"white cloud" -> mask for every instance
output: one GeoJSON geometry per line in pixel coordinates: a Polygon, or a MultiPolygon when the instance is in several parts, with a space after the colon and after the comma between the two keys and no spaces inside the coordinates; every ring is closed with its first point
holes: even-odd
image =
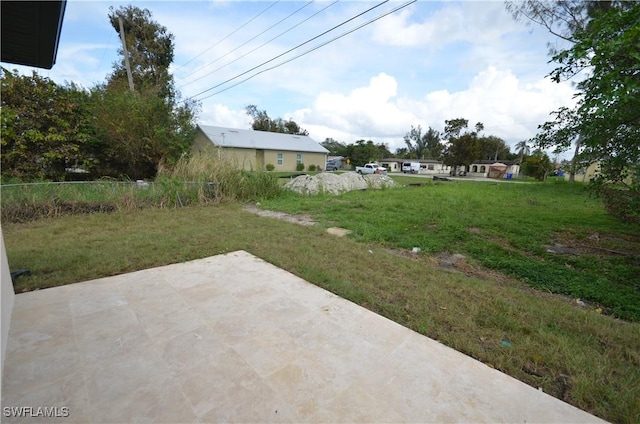
{"type": "Polygon", "coordinates": [[[202,110],[200,117],[199,122],[205,125],[222,126],[233,128],[246,129],[251,129],[251,118],[246,114],[244,110],[230,110],[227,106],[219,104],[213,104],[202,110]]]}
{"type": "Polygon", "coordinates": [[[468,119],[472,125],[479,121],[484,123],[486,134],[501,137],[511,144],[535,136],[537,125],[549,119],[549,113],[561,106],[572,104],[573,91],[569,84],[555,84],[544,78],[530,83],[522,83],[510,70],[487,67],[473,78],[466,89],[455,92],[440,90],[427,93],[420,97],[397,97],[398,83],[393,76],[382,73],[371,78],[368,85],[356,88],[345,94],[337,92],[324,92],[317,96],[312,108],[298,110],[291,115],[301,126],[309,130],[311,136],[320,141],[330,137],[349,143],[361,138],[388,143],[393,150],[403,145],[403,136],[412,126],[421,125],[425,128],[430,126],[442,132],[445,120],[462,117],[468,119]]]}
{"type": "Polygon", "coordinates": [[[418,13],[426,11],[424,7],[411,7],[386,17],[376,23],[372,32],[374,40],[378,43],[399,46],[425,46],[431,49],[440,49],[453,42],[462,41],[476,44],[480,44],[499,41],[501,36],[513,30],[515,26],[513,19],[505,10],[502,2],[462,2],[455,4],[448,4],[427,15],[418,13]]]}

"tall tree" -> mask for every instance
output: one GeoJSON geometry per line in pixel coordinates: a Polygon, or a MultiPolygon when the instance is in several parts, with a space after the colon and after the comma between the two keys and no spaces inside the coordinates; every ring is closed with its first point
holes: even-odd
{"type": "Polygon", "coordinates": [[[332,138],[327,138],[320,144],[324,147],[329,151],[329,155],[334,156],[341,156],[346,157],[347,155],[346,151],[347,145],[332,138]]]}
{"type": "Polygon", "coordinates": [[[173,164],[183,153],[187,152],[195,135],[194,110],[195,106],[188,103],[172,106],[157,96],[150,93],[133,93],[126,89],[106,85],[93,88],[91,95],[91,109],[98,132],[99,145],[97,149],[99,162],[98,167],[100,174],[116,177],[126,176],[132,179],[151,178],[155,176],[160,163],[173,164]]]}
{"type": "Polygon", "coordinates": [[[444,146],[441,141],[440,133],[433,128],[429,127],[427,131],[423,137],[424,139],[427,151],[428,152],[426,156],[427,159],[440,159],[444,149],[444,146]]]}
{"type": "MultiPolygon", "coordinates": [[[[549,74],[553,81],[560,82],[571,78],[578,74],[586,76],[576,84],[577,105],[573,108],[560,108],[551,115],[555,118],[539,127],[541,131],[535,139],[536,145],[542,148],[554,147],[557,153],[570,149],[574,140],[581,139],[581,150],[580,157],[592,161],[601,161],[600,177],[595,181],[600,184],[622,182],[630,174],[637,173],[640,161],[640,51],[640,2],[609,1],[595,2],[574,0],[569,2],[544,3],[540,1],[529,1],[522,4],[513,2],[509,6],[516,17],[525,16],[534,22],[542,24],[555,34],[568,41],[571,47],[560,51],[552,51],[552,60],[559,65],[549,74]]],[[[640,200],[640,185],[636,175],[629,194],[640,200]]]]}
{"type": "Polygon", "coordinates": [[[420,159],[435,159],[439,157],[442,151],[443,147],[440,141],[440,137],[439,132],[430,127],[423,135],[421,126],[419,125],[416,127],[411,126],[411,130],[403,137],[406,145],[409,158],[420,159]]]}
{"type": "Polygon", "coordinates": [[[408,149],[406,148],[408,147],[399,147],[401,148],[397,148],[395,152],[395,157],[397,158],[408,159],[410,158],[410,154],[408,149]]]}
{"type": "MultiPolygon", "coordinates": [[[[111,25],[120,37],[120,21],[122,21],[128,58],[136,91],[142,92],[149,91],[155,92],[163,98],[175,96],[172,76],[169,72],[169,68],[174,58],[174,36],[163,26],[153,20],[151,12],[147,9],[141,9],[137,6],[129,5],[116,9],[110,7],[109,18],[111,25]]],[[[121,56],[120,61],[114,64],[114,71],[108,80],[127,80],[124,52],[121,47],[118,52],[121,56]]]]}
{"type": "Polygon", "coordinates": [[[119,177],[125,175],[131,178],[147,178],[154,177],[160,162],[172,163],[188,150],[195,134],[195,120],[199,106],[196,101],[181,101],[180,94],[174,87],[173,76],[168,72],[174,56],[173,35],[163,26],[153,20],[149,10],[129,5],[118,9],[110,8],[109,19],[115,31],[120,35],[120,20],[122,20],[129,61],[132,69],[135,92],[130,92],[128,88],[123,48],[119,51],[123,58],[114,65],[114,70],[105,84],[97,86],[92,90],[92,112],[98,125],[100,169],[103,174],[119,177]]]}
{"type": "Polygon", "coordinates": [[[475,131],[468,131],[468,120],[463,118],[459,118],[451,120],[445,120],[445,138],[448,142],[443,153],[444,164],[455,168],[459,166],[464,166],[466,171],[468,171],[470,164],[474,161],[478,159],[481,153],[481,147],[478,136],[478,133],[484,129],[484,125],[479,122],[475,125],[475,131]]]}
{"type": "Polygon", "coordinates": [[[0,142],[2,147],[1,170],[3,178],[17,178],[23,180],[36,180],[41,179],[64,180],[67,173],[66,169],[72,167],[82,167],[86,170],[91,164],[86,149],[92,139],[91,119],[86,108],[88,93],[71,83],[61,87],[48,78],[40,76],[34,71],[31,76],[23,76],[3,68],[1,74],[1,115],[0,142]]]}
{"type": "Polygon", "coordinates": [[[515,144],[515,146],[516,150],[519,156],[519,164],[522,164],[523,162],[524,157],[529,155],[531,152],[531,150],[528,144],[528,140],[523,140],[515,144]]]}
{"type": "Polygon", "coordinates": [[[501,138],[491,135],[487,136],[481,137],[478,140],[480,150],[478,159],[485,160],[506,160],[509,158],[510,150],[509,146],[501,138]]]}
{"type": "Polygon", "coordinates": [[[265,110],[259,110],[256,105],[248,105],[245,109],[247,115],[249,115],[253,120],[252,125],[252,129],[259,131],[263,131],[306,136],[309,134],[308,131],[300,127],[296,122],[291,119],[286,121],[281,118],[271,119],[265,110]]]}

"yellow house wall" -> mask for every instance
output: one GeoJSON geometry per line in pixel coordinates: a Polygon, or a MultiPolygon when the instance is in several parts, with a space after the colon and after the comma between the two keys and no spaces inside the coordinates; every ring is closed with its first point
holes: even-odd
{"type": "Polygon", "coordinates": [[[271,150],[257,151],[253,149],[227,148],[221,148],[214,145],[202,132],[198,131],[194,139],[192,147],[192,152],[206,152],[219,155],[226,158],[238,167],[247,170],[257,170],[257,154],[264,154],[264,159],[262,169],[268,164],[273,164],[276,171],[295,171],[297,163],[297,153],[302,154],[302,162],[305,166],[305,170],[311,165],[321,166],[324,169],[326,161],[326,155],[322,153],[299,152],[271,150]],[[277,153],[283,153],[283,164],[278,166],[277,159],[277,153]]]}
{"type": "Polygon", "coordinates": [[[302,162],[305,166],[306,171],[310,165],[320,166],[324,169],[326,162],[326,155],[322,153],[301,152],[266,150],[265,149],[264,158],[265,165],[273,163],[275,171],[295,171],[297,164],[297,154],[302,154],[302,162]],[[277,159],[278,153],[283,153],[283,162],[280,166],[277,159]]]}
{"type": "MultiPolygon", "coordinates": [[[[600,169],[600,162],[594,162],[587,167],[584,173],[576,173],[573,181],[589,183],[593,178],[595,178],[600,169]]],[[[627,176],[627,177],[623,182],[627,184],[632,184],[633,180],[631,176],[627,176]]],[[[565,171],[564,178],[567,182],[570,177],[570,172],[565,171]]]]}

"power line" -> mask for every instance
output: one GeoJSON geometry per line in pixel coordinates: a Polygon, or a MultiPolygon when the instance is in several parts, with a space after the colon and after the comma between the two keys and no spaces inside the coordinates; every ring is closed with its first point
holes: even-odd
{"type": "MultiPolygon", "coordinates": [[[[307,3],[301,7],[263,31],[243,43],[220,57],[188,74],[179,80],[183,80],[192,75],[215,63],[220,60],[241,48],[261,35],[267,32],[287,19],[299,12],[314,2],[314,0],[312,0],[307,3]]],[[[202,76],[192,81],[185,83],[183,86],[187,85],[199,80],[212,73],[228,65],[224,65],[224,66],[202,76]]]]}
{"type": "MultiPolygon", "coordinates": [[[[198,100],[204,100],[226,91],[239,85],[265,72],[272,70],[303,56],[354,32],[376,21],[416,2],[418,0],[412,0],[381,15],[333,38],[300,54],[269,68],[260,71],[228,87],[200,99],[198,100]]],[[[225,83],[222,83],[206,91],[211,90],[225,83]]],[[[232,79],[238,78],[236,76],[232,79]]]]}
{"type": "Polygon", "coordinates": [[[186,83],[178,88],[182,88],[186,86],[218,71],[233,63],[234,63],[261,48],[267,44],[275,40],[285,34],[291,31],[305,22],[311,19],[337,3],[340,0],[335,0],[335,1],[322,9],[281,33],[253,49],[233,60],[196,79],[192,81],[186,83]]]}
{"type": "Polygon", "coordinates": [[[276,0],[276,1],[260,12],[248,21],[211,46],[202,52],[186,62],[178,67],[173,71],[175,72],[190,63],[194,60],[201,56],[205,53],[225,40],[243,28],[263,14],[268,10],[277,4],[281,0],[276,0]]]}
{"type": "MultiPolygon", "coordinates": [[[[328,33],[334,30],[380,6],[388,2],[390,0],[384,0],[384,1],[349,19],[314,37],[296,46],[277,56],[254,67],[223,82],[198,93],[188,98],[191,99],[212,90],[238,78],[258,68],[279,58],[304,45],[309,43],[314,40],[319,38],[328,33]]],[[[411,3],[415,2],[417,0],[413,0],[411,3]]]]}

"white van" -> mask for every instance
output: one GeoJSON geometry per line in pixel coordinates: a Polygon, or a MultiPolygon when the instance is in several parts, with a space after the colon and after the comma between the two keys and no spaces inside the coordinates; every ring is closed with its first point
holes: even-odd
{"type": "Polygon", "coordinates": [[[402,172],[405,173],[409,173],[416,174],[420,172],[420,164],[416,162],[403,162],[402,165],[402,172]]]}

